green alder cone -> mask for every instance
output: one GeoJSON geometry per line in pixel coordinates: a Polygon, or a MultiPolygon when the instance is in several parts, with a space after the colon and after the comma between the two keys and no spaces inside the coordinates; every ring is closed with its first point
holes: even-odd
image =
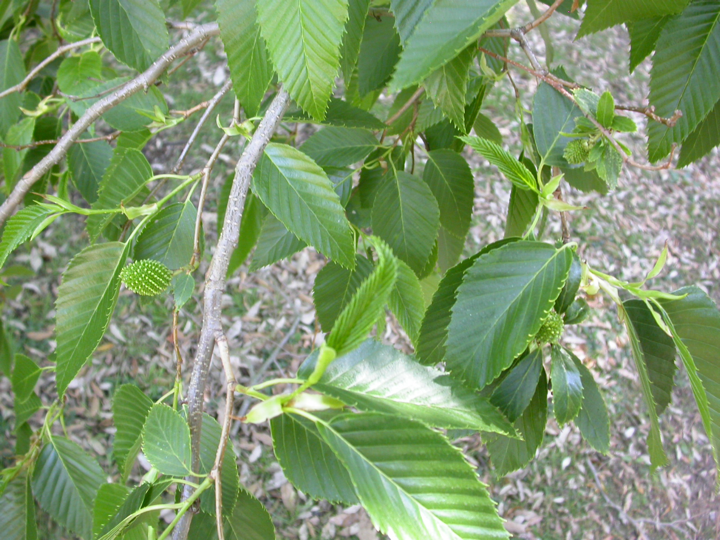
{"type": "Polygon", "coordinates": [[[562,317],[553,310],[548,315],[534,339],[539,343],[547,343],[556,344],[564,331],[564,323],[562,317]]]}
{"type": "Polygon", "coordinates": [[[579,164],[583,163],[587,160],[589,153],[589,148],[588,141],[584,140],[572,140],[566,147],[563,153],[563,157],[571,164],[579,164]]]}
{"type": "Polygon", "coordinates": [[[163,263],[148,259],[144,259],[135,262],[123,268],[120,274],[121,281],[127,288],[140,295],[145,296],[155,296],[165,291],[169,286],[173,276],[172,272],[163,263]]]}

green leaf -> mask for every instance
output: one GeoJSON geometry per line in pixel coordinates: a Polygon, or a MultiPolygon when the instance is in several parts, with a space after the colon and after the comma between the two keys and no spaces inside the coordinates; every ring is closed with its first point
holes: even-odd
{"type": "Polygon", "coordinates": [[[182,10],[183,16],[182,14],[183,19],[187,18],[190,14],[203,0],[182,0],[181,5],[182,3],[182,10]]]}
{"type": "Polygon", "coordinates": [[[275,454],[285,474],[295,487],[314,498],[338,502],[349,506],[359,502],[348,472],[321,436],[315,424],[303,417],[286,413],[271,420],[271,427],[275,454]]]}
{"type": "MultiPolygon", "coordinates": [[[[106,210],[119,208],[123,204],[127,204],[135,198],[145,187],[147,180],[153,176],[152,169],[147,159],[138,149],[116,149],[110,163],[103,176],[98,193],[98,198],[92,206],[93,210],[106,210]]],[[[88,217],[87,222],[87,229],[91,239],[95,241],[115,216],[115,214],[96,214],[88,217]]]]}
{"type": "MultiPolygon", "coordinates": [[[[224,517],[230,515],[237,499],[240,483],[235,452],[231,443],[227,443],[220,470],[223,513],[224,517]]],[[[200,445],[200,473],[209,474],[214,466],[215,461],[222,434],[222,428],[218,421],[206,414],[203,414],[200,445]]],[[[213,487],[201,495],[201,509],[207,513],[215,515],[215,488],[213,487]]]]}
{"type": "Polygon", "coordinates": [[[595,32],[620,24],[679,13],[684,9],[689,0],[588,0],[588,6],[583,17],[582,23],[576,39],[595,32]]]}
{"type": "Polygon", "coordinates": [[[705,117],[683,143],[680,153],[677,166],[680,168],[700,159],[706,155],[714,148],[720,144],[720,99],[715,105],[711,112],[705,117]]]}
{"type": "MultiPolygon", "coordinates": [[[[245,263],[249,254],[258,242],[264,222],[268,213],[267,209],[251,191],[247,196],[240,226],[240,235],[238,244],[230,259],[228,270],[228,276],[234,274],[241,265],[245,263]]],[[[305,247],[303,243],[298,249],[305,247]]]]}
{"type": "Polygon", "coordinates": [[[653,60],[651,75],[649,101],[655,108],[655,113],[662,117],[671,117],[677,109],[684,114],[673,127],[650,121],[648,128],[648,148],[650,160],[654,162],[668,155],[673,143],[681,143],[708,114],[720,98],[720,80],[716,76],[716,66],[720,58],[720,4],[710,0],[693,1],[680,15],[670,20],[661,33],[653,60]]]}
{"type": "Polygon", "coordinates": [[[652,383],[648,373],[647,365],[641,343],[639,337],[635,328],[624,309],[619,307],[621,314],[625,320],[626,326],[630,340],[632,355],[639,375],[643,397],[649,414],[651,423],[650,430],[648,437],[648,447],[651,463],[653,469],[667,464],[668,460],[663,448],[656,405],[653,398],[652,387],[652,383]]]}
{"type": "Polygon", "coordinates": [[[501,476],[525,466],[534,458],[537,450],[542,443],[547,419],[547,378],[544,369],[540,371],[540,377],[533,398],[520,418],[515,421],[514,426],[522,439],[512,438],[501,435],[493,435],[486,437],[487,446],[497,475],[501,476]]]}
{"type": "Polygon", "coordinates": [[[582,406],[578,415],[575,419],[575,423],[580,430],[583,437],[594,449],[603,453],[608,452],[610,443],[610,434],[608,412],[602,396],[591,372],[571,351],[565,349],[565,353],[569,355],[580,374],[583,390],[582,406]]]}
{"type": "Polygon", "coordinates": [[[362,504],[368,512],[375,526],[382,531],[399,540],[415,540],[421,538],[464,539],[485,538],[508,538],[493,502],[487,491],[461,453],[440,434],[417,422],[377,413],[340,415],[330,422],[318,424],[318,430],[349,470],[362,504]]]}
{"type": "Polygon", "coordinates": [[[140,449],[143,428],[146,419],[153,405],[153,401],[134,384],[125,384],[120,387],[114,395],[112,404],[113,418],[116,430],[113,446],[113,456],[118,465],[124,479],[128,477],[134,463],[137,453],[140,449]]]}
{"type": "Polygon", "coordinates": [[[440,108],[443,112],[461,131],[465,132],[465,115],[466,95],[468,86],[469,72],[475,56],[476,47],[472,46],[463,50],[460,54],[437,69],[426,78],[423,84],[428,95],[436,107],[440,108]]]}
{"type": "Polygon", "coordinates": [[[3,532],[5,540],[37,540],[35,506],[27,473],[22,472],[7,486],[0,498],[0,506],[3,510],[0,514],[0,528],[3,532]]]}
{"type": "Polygon", "coordinates": [[[323,119],[332,91],[340,60],[340,47],[346,21],[348,17],[348,0],[258,0],[257,5],[259,25],[280,80],[292,98],[305,110],[317,119],[323,119]]]}
{"type": "Polygon", "coordinates": [[[306,243],[299,239],[291,232],[274,216],[268,213],[265,217],[250,267],[250,271],[254,271],[289,257],[306,247],[306,243]]]}
{"type": "Polygon", "coordinates": [[[412,174],[394,170],[385,175],[383,184],[378,190],[372,212],[372,224],[373,232],[388,243],[398,257],[409,265],[417,274],[421,274],[432,251],[438,231],[440,214],[437,202],[428,184],[412,174]]]}
{"type": "Polygon", "coordinates": [[[473,124],[473,128],[477,136],[481,138],[487,139],[501,146],[503,142],[503,137],[495,123],[488,117],[481,113],[479,113],[476,118],[473,124]]]}
{"type": "Polygon", "coordinates": [[[542,349],[536,349],[528,354],[514,367],[510,371],[493,392],[490,400],[507,418],[511,422],[515,422],[522,414],[530,403],[535,393],[543,366],[543,360],[542,349]]]}
{"type": "Polygon", "coordinates": [[[117,299],[120,285],[119,274],[127,258],[129,246],[118,242],[111,242],[87,247],[74,258],[63,275],[56,302],[57,370],[57,387],[59,396],[63,396],[68,385],[88,360],[100,342],[109,324],[117,299]]]}
{"type": "Polygon", "coordinates": [[[0,372],[4,373],[7,377],[11,377],[11,371],[14,357],[11,343],[8,337],[3,321],[0,318],[0,372]]]}
{"type": "Polygon", "coordinates": [[[93,509],[93,537],[95,538],[100,536],[104,528],[107,526],[126,500],[129,494],[129,489],[121,484],[108,483],[101,485],[98,491],[93,509]]]}
{"type": "Polygon", "coordinates": [[[273,522],[267,510],[259,500],[240,487],[237,494],[235,503],[225,521],[224,533],[227,540],[275,540],[276,536],[273,522]]]}
{"type": "Polygon", "coordinates": [[[299,149],[322,167],[334,167],[339,168],[351,165],[364,159],[378,146],[378,141],[370,131],[364,129],[337,127],[331,126],[320,130],[310,137],[299,149]]]}
{"type": "Polygon", "coordinates": [[[397,279],[388,299],[389,307],[412,342],[416,344],[425,311],[425,306],[423,294],[419,279],[409,266],[402,261],[398,261],[397,279]]]}
{"type": "Polygon", "coordinates": [[[562,290],[555,303],[554,309],[559,314],[565,314],[573,303],[580,287],[582,278],[582,268],[578,255],[573,253],[572,261],[566,282],[562,290]]]}
{"type": "Polygon", "coordinates": [[[548,244],[520,241],[508,244],[480,256],[466,272],[462,284],[458,289],[456,302],[452,309],[452,318],[448,330],[446,364],[452,375],[479,389],[491,382],[521,354],[539,329],[565,283],[572,260],[572,251],[567,249],[557,250],[548,244]]]}
{"type": "Polygon", "coordinates": [[[52,436],[43,449],[35,466],[32,483],[33,492],[40,506],[56,521],[65,528],[87,539],[92,536],[93,517],[92,512],[96,495],[100,487],[105,481],[105,475],[97,462],[75,443],[65,438],[52,436]]]}
{"type": "Polygon", "coordinates": [[[354,263],[354,244],[351,226],[330,181],[324,171],[302,152],[287,145],[270,143],[267,147],[255,171],[253,178],[253,191],[279,220],[295,235],[341,265],[351,267],[354,263]]]}
{"type": "Polygon", "coordinates": [[[423,178],[430,188],[437,202],[440,213],[440,222],[442,226],[457,237],[464,238],[469,230],[472,214],[474,199],[474,178],[471,170],[465,159],[459,154],[451,150],[441,149],[429,152],[428,157],[423,174],[423,178]]]}
{"type": "Polygon", "coordinates": [[[387,127],[384,123],[372,114],[343,100],[335,98],[331,98],[328,105],[327,113],[323,120],[317,121],[299,109],[289,111],[285,116],[284,120],[289,122],[310,123],[343,127],[350,128],[360,128],[374,130],[381,130],[387,127]]]}
{"type": "Polygon", "coordinates": [[[9,219],[3,231],[2,240],[0,243],[0,268],[3,267],[9,255],[20,245],[29,239],[38,227],[43,224],[48,217],[53,214],[53,211],[37,205],[32,205],[22,209],[16,214],[9,219]]]}
{"type": "MultiPolygon", "coordinates": [[[[415,420],[435,427],[467,429],[508,434],[513,434],[512,428],[499,411],[486,400],[471,392],[439,370],[422,366],[414,359],[391,347],[369,339],[358,348],[332,362],[318,383],[313,386],[318,391],[336,398],[362,411],[381,412],[415,420]]],[[[319,354],[313,353],[298,370],[298,377],[308,378],[313,370],[319,354]]]]}
{"type": "Polygon", "coordinates": [[[658,325],[648,307],[642,300],[633,299],[623,302],[624,308],[630,322],[633,326],[643,354],[643,358],[651,385],[651,391],[657,414],[662,414],[671,401],[671,394],[674,387],[674,377],[677,370],[675,363],[676,350],[672,338],[665,333],[658,325]]]}
{"type": "MultiPolygon", "coordinates": [[[[0,41],[0,92],[14,86],[22,81],[25,77],[25,68],[21,52],[16,41],[11,39],[9,40],[0,41]]],[[[15,92],[1,99],[0,100],[0,137],[4,140],[6,135],[11,127],[16,124],[20,113],[19,108],[22,103],[22,96],[19,92],[15,92]]]]}
{"type": "Polygon", "coordinates": [[[102,79],[102,58],[99,53],[92,51],[87,51],[78,56],[72,56],[64,59],[60,65],[57,72],[57,80],[58,86],[63,93],[70,95],[78,95],[97,86],[97,81],[102,79]]]}
{"type": "Polygon", "coordinates": [[[175,305],[175,309],[179,310],[189,301],[193,294],[195,287],[195,279],[190,274],[181,273],[174,277],[172,283],[175,305]]]}
{"type": "MultiPolygon", "coordinates": [[[[28,153],[28,149],[22,150],[18,150],[11,148],[2,148],[2,166],[5,177],[5,183],[4,190],[6,194],[9,194],[15,186],[23,169],[24,161],[25,157],[28,153]]],[[[35,119],[31,117],[26,117],[18,123],[11,126],[3,140],[8,145],[12,145],[21,146],[30,144],[32,142],[35,125],[35,119]]]]}
{"type": "Polygon", "coordinates": [[[90,0],[89,5],[97,30],[105,45],[118,60],[139,71],[144,71],[168,49],[169,39],[164,15],[157,0],[90,0]]]}
{"type": "Polygon", "coordinates": [[[536,190],[536,179],[527,167],[498,145],[486,139],[482,139],[478,137],[461,137],[462,141],[468,144],[492,164],[496,166],[505,177],[512,182],[512,184],[520,189],[527,190],[536,190]]]}
{"type": "Polygon", "coordinates": [[[344,268],[336,263],[330,262],[319,272],[315,280],[313,291],[313,297],[317,312],[318,320],[324,332],[330,332],[337,318],[345,307],[350,301],[361,284],[373,271],[373,266],[367,258],[357,255],[354,270],[344,268]]]}
{"type": "Polygon", "coordinates": [[[94,204],[98,197],[98,192],[104,173],[110,165],[113,154],[113,150],[105,140],[72,145],[68,152],[68,165],[74,185],[88,203],[94,204]]]}
{"type": "Polygon", "coordinates": [[[511,193],[505,230],[505,237],[522,237],[525,232],[531,224],[539,203],[539,195],[533,191],[519,189],[513,185],[511,193]]]}
{"type": "Polygon", "coordinates": [[[41,408],[42,404],[41,400],[35,392],[32,392],[29,398],[22,402],[15,400],[14,404],[15,420],[15,431],[18,431],[22,426],[27,421],[41,408]]]}
{"type": "Polygon", "coordinates": [[[703,291],[696,287],[687,287],[674,292],[678,295],[688,294],[683,299],[671,301],[663,301],[662,306],[666,311],[674,329],[694,362],[695,368],[690,364],[688,357],[682,356],[704,424],[707,433],[714,451],[716,464],[720,463],[720,370],[718,366],[720,362],[720,313],[715,304],[703,291]],[[694,381],[698,374],[702,384],[694,381]]]}
{"type": "Polygon", "coordinates": [[[372,242],[377,252],[378,262],[372,273],[363,281],[354,294],[351,301],[345,306],[336,321],[332,331],[327,340],[327,345],[335,350],[338,357],[358,347],[364,340],[382,313],[387,300],[394,285],[397,275],[397,262],[390,249],[382,240],[374,238],[372,242]]]}
{"type": "Polygon", "coordinates": [[[630,72],[633,72],[638,65],[654,51],[659,37],[663,29],[671,17],[669,16],[639,20],[635,22],[627,24],[631,46],[629,64],[630,72]]]}
{"type": "Polygon", "coordinates": [[[573,187],[585,193],[595,191],[603,195],[608,193],[608,185],[600,178],[595,170],[589,171],[584,171],[582,167],[578,168],[562,168],[561,171],[564,175],[564,179],[573,187]]]}
{"type": "Polygon", "coordinates": [[[371,0],[349,0],[348,10],[349,12],[341,47],[341,65],[343,76],[347,84],[350,80],[358,62],[359,53],[363,35],[371,0]]]}
{"type": "Polygon", "coordinates": [[[605,91],[601,96],[598,105],[596,115],[600,124],[609,129],[613,127],[613,120],[615,116],[615,104],[613,96],[609,91],[605,91]]]}
{"type": "Polygon", "coordinates": [[[475,41],[503,15],[518,0],[436,0],[424,14],[413,33],[409,36],[392,82],[393,90],[401,89],[420,82],[436,69],[455,57],[457,53],[475,41]]]}
{"type": "Polygon", "coordinates": [[[395,16],[395,25],[404,44],[409,38],[415,30],[422,17],[434,0],[390,0],[391,8],[395,16]]]}
{"type": "Polygon", "coordinates": [[[273,70],[268,55],[265,42],[260,33],[254,0],[216,0],[217,18],[221,37],[225,50],[235,93],[249,117],[256,116],[273,76],[273,70]]]}
{"type": "Polygon", "coordinates": [[[551,375],[553,395],[554,415],[559,424],[563,425],[577,416],[583,403],[583,388],[581,375],[571,357],[566,353],[564,348],[554,344],[551,349],[552,355],[551,375]]]}
{"type": "MultiPolygon", "coordinates": [[[[153,504],[168,487],[171,483],[171,479],[163,479],[154,484],[143,482],[132,490],[106,525],[102,529],[100,538],[103,540],[111,540],[117,538],[126,531],[131,530],[142,520],[142,517],[134,520],[125,525],[120,525],[124,519],[142,508],[153,504]]],[[[130,540],[130,534],[123,537],[126,540],[130,540]]],[[[140,537],[144,540],[148,535],[140,537]]]]}
{"type": "Polygon", "coordinates": [[[442,226],[439,230],[437,242],[437,256],[435,257],[431,254],[429,261],[430,267],[423,273],[422,277],[432,272],[437,264],[442,275],[457,264],[463,252],[465,244],[465,236],[461,237],[457,237],[442,226]]]}
{"type": "Polygon", "coordinates": [[[15,399],[19,402],[23,402],[27,400],[33,392],[36,384],[42,371],[33,360],[26,356],[18,353],[14,359],[14,366],[11,379],[12,385],[12,389],[15,395],[15,399]]]}
{"type": "Polygon", "coordinates": [[[197,212],[192,202],[188,200],[184,203],[176,203],[162,209],[145,227],[139,236],[134,249],[133,256],[134,260],[152,259],[162,263],[171,270],[177,270],[188,265],[193,254],[194,240],[197,212]]]}
{"type": "Polygon", "coordinates": [[[362,97],[383,87],[390,78],[401,53],[400,38],[394,28],[392,18],[384,17],[377,19],[371,17],[366,20],[358,61],[358,91],[362,97]]]}
{"type": "Polygon", "coordinates": [[[191,452],[190,431],[187,423],[180,414],[165,404],[155,404],[151,409],[148,415],[143,428],[143,452],[148,460],[160,473],[172,476],[181,477],[191,473],[191,452]]]}

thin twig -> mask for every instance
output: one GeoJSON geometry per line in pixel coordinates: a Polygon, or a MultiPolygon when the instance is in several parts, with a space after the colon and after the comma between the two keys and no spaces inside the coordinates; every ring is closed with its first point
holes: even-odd
{"type": "Polygon", "coordinates": [[[396,113],[384,123],[389,126],[399,119],[425,92],[425,87],[420,87],[396,113]]]}
{"type": "Polygon", "coordinates": [[[51,54],[47,57],[34,68],[30,72],[21,82],[1,92],[0,93],[0,99],[1,99],[13,93],[24,91],[34,77],[48,65],[68,51],[88,45],[101,42],[100,37],[94,37],[68,44],[58,48],[55,52],[51,54]]]}
{"type": "Polygon", "coordinates": [[[616,105],[615,109],[639,113],[644,115],[656,122],[661,123],[669,127],[674,127],[679,119],[683,116],[682,110],[676,110],[670,118],[665,118],[660,116],[655,113],[655,106],[644,107],[624,106],[616,105]]]}
{"type": "MultiPolygon", "coordinates": [[[[198,341],[193,369],[187,395],[188,409],[188,421],[191,433],[192,459],[192,470],[199,470],[200,460],[200,440],[202,427],[203,399],[208,376],[210,361],[216,340],[222,333],[222,323],[221,319],[222,301],[230,258],[238,242],[244,205],[253,172],[272,136],[280,124],[290,99],[286,91],[282,88],[276,95],[245,149],[237,164],[227,207],[225,218],[206,278],[203,299],[203,324],[198,341]]],[[[174,532],[173,540],[186,540],[192,520],[193,515],[189,513],[183,516],[174,532]]],[[[187,484],[183,490],[183,500],[190,498],[195,490],[187,484]]]]}
{"type": "MultiPolygon", "coordinates": [[[[53,140],[36,141],[32,143],[24,145],[9,145],[0,141],[0,147],[17,150],[23,150],[45,145],[55,144],[59,143],[60,139],[53,140]]],[[[116,131],[108,135],[84,139],[78,139],[72,143],[75,144],[82,144],[101,141],[111,141],[117,138],[122,132],[120,131],[116,131]]]]}
{"type": "Polygon", "coordinates": [[[232,81],[229,79],[208,103],[207,107],[187,142],[180,155],[176,164],[172,170],[173,174],[177,174],[182,168],[185,160],[190,149],[199,135],[199,133],[204,126],[218,104],[232,87],[232,81]]]}
{"type": "Polygon", "coordinates": [[[524,35],[536,28],[542,24],[551,17],[564,0],[556,0],[543,14],[533,21],[525,25],[512,30],[508,29],[504,29],[490,30],[484,33],[482,37],[502,37],[509,38],[514,37],[511,32],[518,31],[524,35]]]}
{"type": "Polygon", "coordinates": [[[118,105],[133,95],[143,90],[147,90],[166,70],[175,60],[209,36],[216,35],[219,31],[216,23],[197,26],[194,31],[171,48],[154,62],[152,66],[126,84],[116,92],[94,103],[65,134],[48,154],[19,180],[12,192],[0,207],[0,226],[4,223],[15,211],[34,184],[38,181],[55,165],[64,157],[71,146],[101,115],[118,105]]]}

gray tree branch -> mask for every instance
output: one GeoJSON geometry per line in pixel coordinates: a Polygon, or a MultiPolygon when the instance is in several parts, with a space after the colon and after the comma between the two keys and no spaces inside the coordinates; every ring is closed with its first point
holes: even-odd
{"type": "Polygon", "coordinates": [[[190,34],[173,46],[145,71],[130,81],[115,92],[98,101],[88,109],[57,143],[53,149],[38,163],[22,177],[6,200],[0,207],[0,226],[13,214],[33,185],[37,182],[55,165],[64,157],[71,146],[100,116],[141,90],[147,90],[166,70],[176,59],[182,56],[210,36],[217,35],[219,31],[217,23],[196,26],[190,34]]]}
{"type": "MultiPolygon", "coordinates": [[[[187,396],[188,408],[188,417],[192,440],[192,470],[200,470],[200,442],[203,408],[203,397],[208,376],[210,362],[216,340],[224,338],[221,320],[221,305],[230,258],[238,243],[241,219],[248,190],[253,173],[270,139],[279,125],[290,99],[286,91],[281,89],[272,102],[237,164],[230,195],[228,200],[225,218],[205,281],[203,315],[203,326],[201,330],[187,396]]],[[[173,540],[187,540],[193,513],[187,512],[175,528],[173,540]]],[[[193,493],[193,487],[186,485],[183,492],[183,500],[187,500],[193,493]]]]}

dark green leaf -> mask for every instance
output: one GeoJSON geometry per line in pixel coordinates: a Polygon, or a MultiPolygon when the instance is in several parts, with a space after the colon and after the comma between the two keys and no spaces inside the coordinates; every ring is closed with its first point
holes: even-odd
{"type": "Polygon", "coordinates": [[[33,360],[26,356],[18,353],[14,359],[14,366],[11,379],[13,391],[17,402],[23,402],[27,400],[33,392],[36,384],[42,371],[33,360]]]}
{"type": "Polygon", "coordinates": [[[437,69],[426,78],[423,84],[428,95],[436,106],[441,109],[444,113],[461,131],[465,132],[465,114],[466,96],[468,85],[469,73],[475,56],[476,46],[472,46],[467,48],[454,58],[437,69]]]}
{"type": "Polygon", "coordinates": [[[510,422],[515,422],[523,413],[530,403],[535,393],[543,366],[543,357],[541,349],[536,349],[528,354],[513,368],[492,393],[491,403],[500,409],[510,422]]]}
{"type": "MultiPolygon", "coordinates": [[[[15,186],[23,168],[25,156],[29,153],[27,149],[21,150],[17,150],[13,148],[2,148],[2,167],[5,177],[5,183],[4,190],[6,194],[9,194],[15,186]]],[[[32,143],[33,136],[35,125],[35,119],[31,117],[26,117],[18,123],[11,126],[3,140],[8,145],[22,146],[32,143]]]]}
{"type": "Polygon", "coordinates": [[[585,12],[577,38],[617,25],[666,15],[675,14],[681,12],[687,4],[689,0],[588,0],[588,6],[585,12]]]}
{"type": "Polygon", "coordinates": [[[275,529],[271,518],[267,510],[260,501],[245,490],[240,488],[236,497],[236,501],[225,521],[224,533],[227,540],[276,540],[275,529]]]}
{"type": "Polygon", "coordinates": [[[371,0],[349,0],[348,13],[348,20],[345,26],[345,31],[341,48],[341,65],[343,76],[347,84],[350,80],[357,64],[363,35],[371,0]]]}
{"type": "Polygon", "coordinates": [[[151,259],[160,262],[173,271],[187,266],[192,258],[194,246],[194,236],[197,214],[195,207],[189,200],[184,203],[176,203],[162,209],[145,227],[139,236],[134,249],[133,256],[134,260],[151,259]]]}
{"type": "Polygon", "coordinates": [[[432,253],[429,261],[430,267],[420,277],[424,277],[434,269],[436,263],[440,270],[443,274],[456,265],[462,254],[465,244],[465,236],[461,237],[457,237],[442,226],[439,230],[437,242],[437,256],[434,258],[432,253]]]}
{"type": "Polygon", "coordinates": [[[331,126],[320,130],[308,139],[301,147],[301,151],[311,158],[322,167],[345,167],[362,160],[377,147],[378,142],[373,133],[365,129],[337,127],[331,126]]]}
{"type": "Polygon", "coordinates": [[[391,8],[395,16],[395,25],[404,44],[409,38],[415,30],[422,17],[434,0],[391,0],[391,8]]]}
{"type": "Polygon", "coordinates": [[[559,424],[563,425],[577,416],[583,403],[583,386],[580,372],[571,358],[562,347],[555,344],[552,348],[552,356],[551,375],[553,395],[554,415],[559,424]]]}
{"type": "Polygon", "coordinates": [[[57,385],[58,393],[61,397],[69,384],[88,360],[100,342],[109,324],[117,299],[120,285],[119,274],[126,260],[129,245],[117,242],[110,242],[87,247],[74,258],[64,273],[58,292],[56,304],[57,368],[57,385]]]}
{"type": "Polygon", "coordinates": [[[580,287],[582,276],[582,267],[578,257],[574,252],[567,280],[562,290],[555,303],[554,309],[559,314],[565,314],[574,301],[580,287]]]}
{"type": "Polygon", "coordinates": [[[383,17],[378,20],[371,17],[366,21],[358,62],[358,88],[360,95],[364,96],[383,87],[390,78],[393,72],[401,50],[399,37],[393,25],[393,18],[383,17]]]}
{"type": "Polygon", "coordinates": [[[0,319],[0,372],[4,373],[8,378],[11,376],[11,372],[13,360],[13,353],[11,343],[7,334],[4,323],[0,319]]]}
{"type": "Polygon", "coordinates": [[[0,498],[0,507],[2,511],[0,515],[0,529],[5,540],[37,540],[35,506],[27,473],[22,472],[6,487],[0,498]]]}
{"type": "Polygon", "coordinates": [[[142,430],[153,403],[151,399],[136,386],[131,384],[127,384],[120,387],[115,393],[112,404],[113,418],[116,430],[113,446],[113,455],[124,478],[127,478],[131,470],[141,445],[142,430]]]}
{"type": "Polygon", "coordinates": [[[430,187],[439,207],[441,225],[457,237],[464,238],[469,229],[472,216],[474,197],[474,180],[472,172],[465,159],[457,153],[446,149],[430,151],[423,174],[423,178],[430,187]]]}
{"type": "MultiPolygon", "coordinates": [[[[220,470],[223,516],[230,516],[238,495],[240,483],[236,455],[231,443],[227,443],[220,470]]],[[[201,473],[209,474],[213,468],[222,436],[222,428],[218,421],[206,414],[203,414],[200,448],[201,473]]],[[[207,513],[215,515],[215,488],[213,487],[201,495],[201,509],[207,513]]]]}
{"type": "Polygon", "coordinates": [[[502,135],[493,121],[488,117],[481,113],[477,115],[477,116],[473,124],[473,128],[478,137],[487,139],[499,145],[502,145],[503,141],[502,135]]]}
{"type": "Polygon", "coordinates": [[[574,188],[586,193],[595,191],[603,195],[608,193],[608,185],[600,178],[595,170],[589,171],[584,171],[582,167],[577,168],[562,168],[561,171],[564,175],[564,179],[574,188]]]}
{"type": "Polygon", "coordinates": [[[181,273],[174,277],[172,283],[175,305],[175,309],[178,310],[182,308],[192,296],[195,286],[195,281],[192,275],[181,273]]]}
{"type": "Polygon", "coordinates": [[[691,132],[683,144],[680,153],[677,166],[684,167],[708,154],[714,148],[720,144],[720,99],[710,112],[698,125],[692,133],[691,132]]]}
{"type": "Polygon", "coordinates": [[[254,271],[289,257],[304,248],[307,245],[286,228],[274,215],[267,213],[264,219],[257,241],[257,245],[250,266],[250,271],[254,271]]]}
{"type": "Polygon", "coordinates": [[[402,327],[412,342],[416,344],[425,310],[424,298],[419,279],[410,267],[402,261],[398,261],[397,279],[388,299],[388,305],[402,327]]]}
{"type": "Polygon", "coordinates": [[[373,270],[372,264],[364,257],[356,255],[356,264],[354,270],[350,270],[332,262],[328,263],[317,275],[313,290],[313,297],[317,312],[318,320],[324,332],[330,332],[337,318],[361,284],[373,270]]]}
{"type": "Polygon", "coordinates": [[[15,417],[15,431],[18,431],[23,425],[26,422],[41,408],[42,402],[36,393],[32,392],[29,398],[21,403],[16,400],[14,403],[15,417]]]}
{"type": "Polygon", "coordinates": [[[102,533],[103,529],[107,526],[126,500],[129,494],[129,489],[121,484],[115,484],[109,483],[101,485],[98,491],[93,509],[93,538],[99,537],[102,533]]]}
{"type": "Polygon", "coordinates": [[[480,256],[467,271],[457,293],[457,300],[452,309],[452,318],[448,330],[446,363],[453,376],[462,379],[476,388],[482,388],[510,366],[515,358],[524,351],[531,339],[536,334],[563,287],[572,261],[572,251],[567,249],[557,250],[548,244],[521,241],[508,244],[480,256]]]}
{"type": "Polygon", "coordinates": [[[658,18],[644,19],[631,23],[627,24],[631,45],[629,67],[631,72],[646,58],[654,51],[657,42],[662,30],[670,19],[670,15],[658,18]]]}
{"type": "Polygon", "coordinates": [[[598,387],[590,370],[570,351],[565,348],[565,351],[573,361],[580,375],[583,389],[583,397],[581,409],[575,421],[584,439],[596,450],[605,453],[609,450],[610,438],[609,422],[607,409],[598,387]]]}
{"type": "Polygon", "coordinates": [[[350,128],[357,128],[375,130],[381,130],[385,128],[385,124],[371,113],[352,105],[346,101],[331,97],[325,118],[321,121],[317,121],[300,110],[291,110],[285,115],[284,120],[291,122],[313,123],[350,128]]]}
{"type": "Polygon", "coordinates": [[[513,185],[511,193],[505,230],[505,237],[522,237],[525,232],[531,224],[539,203],[539,196],[534,191],[522,190],[513,185]]]}
{"type": "Polygon", "coordinates": [[[181,477],[190,473],[191,455],[190,432],[187,422],[174,410],[165,404],[155,404],[151,409],[146,419],[143,429],[143,452],[150,463],[162,474],[181,477]]]}
{"type": "Polygon", "coordinates": [[[93,142],[72,145],[68,152],[68,166],[75,186],[88,203],[94,204],[98,197],[98,191],[104,174],[111,162],[113,151],[109,144],[105,141],[97,141],[93,142]]]}
{"type": "MultiPolygon", "coordinates": [[[[25,77],[25,69],[22,56],[16,40],[8,40],[0,41],[0,91],[3,91],[21,82],[25,77]]],[[[8,95],[0,100],[0,138],[4,139],[10,128],[17,123],[18,118],[20,114],[19,108],[22,102],[22,98],[20,93],[16,92],[8,95]]]]}
{"type": "MultiPolygon", "coordinates": [[[[260,236],[264,221],[268,213],[267,209],[251,191],[246,198],[245,206],[241,220],[239,241],[237,246],[230,259],[228,270],[228,276],[232,275],[246,261],[248,256],[257,243],[260,236]]],[[[304,247],[304,243],[299,249],[304,247]]]]}

